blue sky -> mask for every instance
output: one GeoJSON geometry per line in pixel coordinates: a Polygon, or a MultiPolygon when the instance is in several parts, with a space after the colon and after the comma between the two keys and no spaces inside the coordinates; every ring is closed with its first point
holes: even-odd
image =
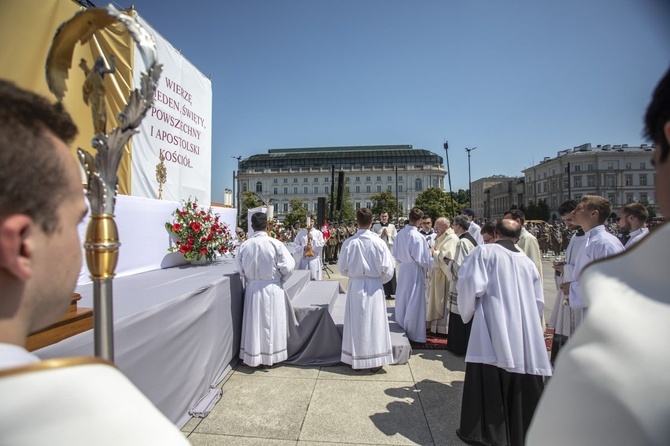
{"type": "Polygon", "coordinates": [[[213,82],[212,201],[223,202],[223,189],[232,187],[237,161],[231,157],[266,153],[270,148],[403,144],[432,151],[444,157],[443,141],[448,140],[453,190],[468,188],[467,154],[464,147],[478,147],[471,154],[472,180],[494,174],[517,175],[525,168],[558,151],[585,143],[636,145],[645,142],[641,135],[642,117],[654,86],[670,64],[670,8],[668,0],[541,0],[499,1],[451,0],[412,1],[388,0],[220,0],[216,1],[134,0],[135,10],[213,82]]]}

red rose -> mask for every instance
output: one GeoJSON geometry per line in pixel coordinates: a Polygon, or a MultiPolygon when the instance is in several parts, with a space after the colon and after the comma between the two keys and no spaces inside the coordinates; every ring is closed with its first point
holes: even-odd
{"type": "Polygon", "coordinates": [[[207,238],[208,242],[209,241],[213,240],[213,234],[212,236],[211,232],[207,238]]]}
{"type": "Polygon", "coordinates": [[[208,250],[206,249],[208,248],[205,247],[201,248],[200,253],[200,254],[205,255],[206,255],[208,250]]]}
{"type": "Polygon", "coordinates": [[[190,251],[188,245],[181,245],[179,249],[180,252],[182,253],[186,253],[190,251]]]}
{"type": "Polygon", "coordinates": [[[201,243],[203,243],[207,241],[207,237],[203,237],[200,239],[201,243]]]}
{"type": "Polygon", "coordinates": [[[177,232],[182,229],[182,225],[178,223],[174,223],[172,226],[172,230],[175,232],[177,232]]]}
{"type": "Polygon", "coordinates": [[[195,222],[191,222],[190,224],[190,228],[195,232],[197,233],[200,232],[201,228],[201,226],[199,223],[195,222]]]}

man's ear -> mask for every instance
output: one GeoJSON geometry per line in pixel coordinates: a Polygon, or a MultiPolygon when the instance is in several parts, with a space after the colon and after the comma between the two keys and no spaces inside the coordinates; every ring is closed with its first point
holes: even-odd
{"type": "Polygon", "coordinates": [[[28,280],[32,275],[32,251],[30,243],[28,240],[32,233],[34,224],[31,218],[22,214],[13,214],[0,221],[0,268],[5,270],[10,274],[22,281],[28,280]]]}

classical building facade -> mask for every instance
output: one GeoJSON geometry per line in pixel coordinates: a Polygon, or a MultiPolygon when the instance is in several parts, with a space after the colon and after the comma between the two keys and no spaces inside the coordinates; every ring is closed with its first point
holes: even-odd
{"type": "Polygon", "coordinates": [[[518,207],[524,203],[524,179],[520,177],[503,177],[495,184],[484,190],[484,210],[482,216],[485,220],[499,219],[503,217],[507,211],[514,206],[518,207]]]}
{"type": "Polygon", "coordinates": [[[308,211],[317,212],[318,197],[330,197],[332,184],[338,180],[338,172],[344,172],[345,183],[355,208],[371,207],[371,195],[387,190],[397,196],[399,206],[404,216],[413,205],[418,194],[429,187],[444,188],[445,171],[442,157],[427,150],[414,148],[410,145],[394,145],[390,146],[360,146],[272,149],[266,154],[256,154],[239,162],[238,180],[240,191],[252,190],[266,203],[274,205],[274,217],[281,219],[290,209],[289,203],[294,197],[304,202],[308,211]]]}
{"type": "Polygon", "coordinates": [[[489,197],[486,191],[495,186],[501,183],[505,183],[512,178],[502,175],[494,175],[487,177],[481,178],[474,181],[470,184],[472,189],[471,194],[472,198],[471,203],[471,207],[475,213],[475,219],[486,218],[490,218],[486,216],[486,203],[489,197]]]}
{"type": "Polygon", "coordinates": [[[653,153],[653,147],[645,144],[636,147],[625,145],[599,145],[595,147],[588,143],[570,149],[559,151],[556,157],[547,157],[536,165],[523,170],[525,185],[524,204],[528,205],[532,201],[536,203],[543,198],[549,206],[552,219],[559,218],[557,208],[563,202],[569,199],[580,200],[583,195],[599,195],[609,200],[613,206],[613,211],[618,213],[625,204],[633,202],[647,202],[656,207],[656,199],[654,191],[655,175],[651,160],[653,153]]]}

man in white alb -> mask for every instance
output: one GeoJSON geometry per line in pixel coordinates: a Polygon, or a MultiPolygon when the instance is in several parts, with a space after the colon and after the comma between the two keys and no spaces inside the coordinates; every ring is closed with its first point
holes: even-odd
{"type": "Polygon", "coordinates": [[[419,228],[419,233],[428,241],[429,247],[433,247],[436,234],[435,230],[433,226],[432,218],[428,215],[424,214],[424,216],[421,221],[419,228]]]}
{"type": "Polygon", "coordinates": [[[296,236],[294,241],[299,255],[299,262],[297,270],[309,270],[310,274],[311,280],[322,280],[323,275],[322,252],[325,242],[322,232],[314,227],[314,219],[307,216],[307,229],[301,229],[296,236]]]}
{"type": "Polygon", "coordinates": [[[619,225],[620,229],[629,232],[629,238],[624,246],[625,250],[629,249],[645,237],[650,232],[646,224],[649,214],[645,206],[639,203],[630,203],[623,207],[619,221],[619,225]]]}
{"type": "Polygon", "coordinates": [[[477,245],[485,244],[484,243],[481,233],[481,227],[474,221],[475,215],[475,211],[471,208],[466,208],[461,211],[461,215],[463,215],[467,217],[470,223],[469,228],[468,226],[468,231],[477,243],[477,245]]]}
{"type": "Polygon", "coordinates": [[[424,214],[419,208],[413,208],[408,215],[409,221],[397,235],[393,248],[393,255],[400,264],[398,270],[398,283],[396,295],[395,320],[405,331],[410,340],[417,343],[426,343],[426,273],[433,265],[431,250],[425,238],[419,234],[418,227],[424,214]]]}
{"type": "Polygon", "coordinates": [[[525,435],[544,387],[543,377],[552,375],[539,316],[544,306],[541,278],[531,260],[515,246],[514,242],[519,236],[521,225],[514,220],[504,219],[496,224],[497,242],[478,246],[464,261],[459,271],[458,292],[458,307],[464,322],[472,321],[472,328],[466,356],[466,369],[463,391],[460,426],[456,434],[468,444],[523,445],[525,435]]]}
{"type": "Polygon", "coordinates": [[[561,283],[561,289],[568,297],[570,307],[575,311],[576,319],[583,321],[588,304],[584,299],[580,284],[580,276],[583,269],[592,262],[620,253],[624,250],[620,241],[613,235],[606,230],[604,224],[611,213],[611,203],[603,197],[592,195],[585,195],[573,211],[575,223],[581,226],[585,233],[586,240],[583,248],[575,260],[573,281],[561,283]]]}
{"type": "MultiPolygon", "coordinates": [[[[670,246],[670,225],[666,224],[654,230],[631,251],[592,264],[585,269],[580,279],[584,299],[588,305],[589,313],[558,359],[554,375],[540,402],[527,437],[527,446],[590,445],[618,445],[655,446],[666,445],[670,436],[670,373],[670,350],[666,347],[670,335],[670,299],[667,263],[670,246]]],[[[655,191],[656,200],[663,215],[670,216],[670,69],[656,87],[645,117],[645,134],[655,145],[652,161],[656,171],[655,191]]]]}
{"type": "Polygon", "coordinates": [[[396,265],[385,243],[374,233],[369,230],[372,223],[372,212],[365,207],[356,211],[357,232],[343,243],[337,267],[343,276],[349,277],[343,329],[341,361],[356,369],[369,369],[374,372],[393,362],[391,341],[387,315],[386,302],[382,285],[391,279],[396,265]]]}
{"type": "MultiPolygon", "coordinates": [[[[380,216],[380,224],[376,229],[377,233],[386,244],[390,252],[391,251],[397,234],[397,231],[394,224],[389,222],[389,212],[383,211],[380,216]]],[[[384,291],[386,299],[393,299],[396,293],[397,284],[396,279],[395,268],[394,266],[393,276],[388,282],[384,283],[384,291]]]]}
{"type": "Polygon", "coordinates": [[[79,357],[42,360],[24,347],[29,334],[57,322],[67,311],[82,263],[82,247],[77,228],[87,211],[81,184],[80,167],[67,145],[76,137],[77,127],[60,103],[52,104],[44,98],[0,79],[0,443],[10,445],[38,445],[42,444],[75,445],[111,444],[126,445],[188,445],[185,435],[169,420],[111,363],[103,359],[79,357]]]}
{"type": "Polygon", "coordinates": [[[276,239],[268,236],[266,231],[267,215],[259,212],[251,215],[251,224],[255,234],[240,246],[236,258],[239,273],[245,280],[245,296],[240,348],[240,357],[245,364],[251,367],[269,366],[287,359],[287,319],[283,285],[295,268],[295,261],[285,245],[276,239]]]}

